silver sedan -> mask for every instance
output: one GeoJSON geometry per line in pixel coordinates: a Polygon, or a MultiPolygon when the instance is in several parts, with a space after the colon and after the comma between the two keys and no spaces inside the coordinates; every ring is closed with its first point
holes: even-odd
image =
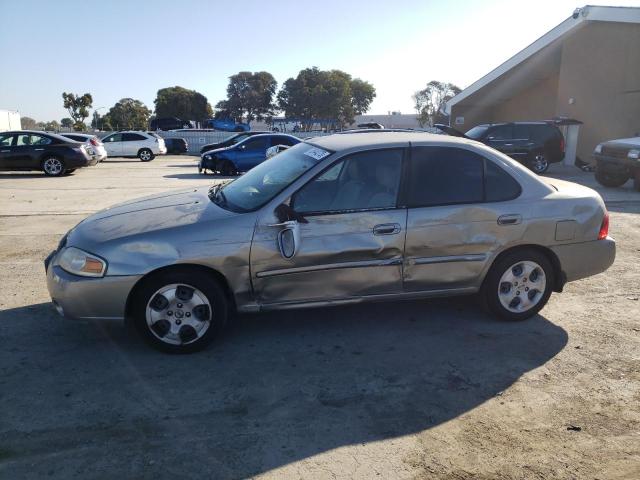
{"type": "Polygon", "coordinates": [[[271,158],[230,183],[161,194],[115,206],[88,217],[67,234],[45,262],[49,292],[58,313],[75,319],[132,319],[143,337],[156,347],[167,352],[192,352],[208,344],[224,327],[232,313],[478,293],[488,310],[500,318],[517,321],[533,316],[546,304],[552,291],[560,292],[566,283],[605,271],[615,260],[615,242],[608,235],[608,215],[601,197],[592,190],[573,183],[540,178],[499,152],[471,140],[420,133],[384,132],[330,135],[305,141],[271,158]]]}

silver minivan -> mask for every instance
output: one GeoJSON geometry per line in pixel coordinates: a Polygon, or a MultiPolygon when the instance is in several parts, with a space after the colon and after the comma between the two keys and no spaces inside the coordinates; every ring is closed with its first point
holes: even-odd
{"type": "Polygon", "coordinates": [[[576,184],[541,178],[496,150],[470,140],[423,133],[385,132],[320,136],[289,148],[229,183],[157,195],[117,205],[88,217],[64,236],[56,250],[46,260],[48,288],[57,311],[66,317],[88,319],[132,319],[145,340],[167,352],[188,352],[202,348],[221,331],[232,313],[276,309],[341,305],[346,303],[479,293],[488,310],[505,319],[520,320],[533,316],[545,305],[552,291],[561,291],[565,283],[602,272],[614,262],[616,244],[608,235],[608,214],[598,193],[576,184]]]}

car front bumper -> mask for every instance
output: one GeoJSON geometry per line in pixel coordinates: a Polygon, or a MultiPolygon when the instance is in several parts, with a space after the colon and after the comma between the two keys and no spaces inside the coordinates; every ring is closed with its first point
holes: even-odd
{"type": "Polygon", "coordinates": [[[598,167],[610,172],[627,173],[631,174],[635,169],[640,169],[640,160],[626,157],[623,158],[600,154],[593,154],[598,167]]]}
{"type": "Polygon", "coordinates": [[[607,239],[561,245],[551,247],[551,250],[555,253],[559,260],[563,274],[568,282],[577,280],[601,273],[608,269],[614,263],[616,252],[616,248],[615,241],[608,236],[607,239]]]}
{"type": "Polygon", "coordinates": [[[124,319],[127,299],[132,289],[141,276],[107,276],[99,278],[83,277],[70,274],[58,266],[55,262],[56,251],[45,260],[45,266],[47,277],[47,287],[53,303],[59,314],[69,319],[104,319],[119,320],[124,319]]]}

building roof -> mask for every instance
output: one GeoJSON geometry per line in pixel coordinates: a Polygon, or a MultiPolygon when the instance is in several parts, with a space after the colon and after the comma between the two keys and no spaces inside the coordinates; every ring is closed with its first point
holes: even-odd
{"type": "Polygon", "coordinates": [[[590,21],[633,23],[640,23],[640,8],[636,7],[588,6],[577,8],[571,16],[524,49],[453,97],[446,103],[445,110],[447,114],[451,113],[452,106],[457,104],[522,63],[544,48],[567,34],[585,22],[590,21]]]}

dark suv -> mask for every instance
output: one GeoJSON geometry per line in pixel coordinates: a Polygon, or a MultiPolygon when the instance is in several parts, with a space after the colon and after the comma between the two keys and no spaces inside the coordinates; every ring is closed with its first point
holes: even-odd
{"type": "Polygon", "coordinates": [[[513,158],[526,166],[536,173],[540,174],[546,171],[550,163],[557,163],[563,160],[565,152],[565,143],[563,135],[556,125],[550,122],[511,122],[509,123],[483,124],[472,128],[463,135],[452,128],[447,126],[435,125],[449,134],[462,136],[479,141],[513,158]]]}

